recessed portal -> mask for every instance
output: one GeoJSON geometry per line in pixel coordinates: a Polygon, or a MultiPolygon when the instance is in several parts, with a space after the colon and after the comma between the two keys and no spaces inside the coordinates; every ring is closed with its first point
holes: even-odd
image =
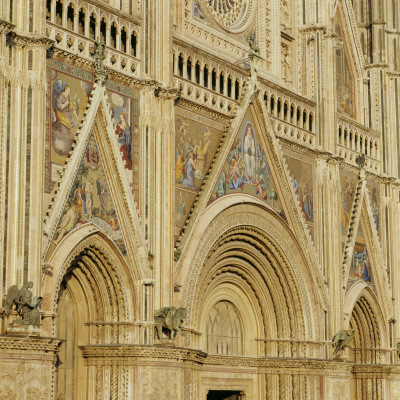
{"type": "Polygon", "coordinates": [[[238,391],[215,390],[210,390],[207,395],[207,400],[245,400],[245,397],[244,392],[238,391]]]}

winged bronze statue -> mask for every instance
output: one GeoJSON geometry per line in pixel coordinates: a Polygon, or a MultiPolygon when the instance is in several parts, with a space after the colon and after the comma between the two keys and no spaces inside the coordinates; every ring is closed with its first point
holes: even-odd
{"type": "Polygon", "coordinates": [[[353,340],[355,335],[354,333],[354,329],[350,329],[352,330],[342,330],[337,333],[334,337],[332,341],[332,345],[334,348],[333,354],[336,356],[337,355],[347,347],[353,350],[355,349],[348,344],[353,340]]]}
{"type": "Polygon", "coordinates": [[[14,305],[16,311],[20,316],[22,318],[12,321],[11,325],[17,324],[26,325],[24,326],[31,325],[38,327],[40,326],[40,321],[39,308],[43,299],[42,297],[34,297],[33,294],[29,289],[33,287],[33,283],[30,281],[22,285],[20,290],[16,284],[12,286],[8,289],[5,304],[5,314],[8,316],[14,305]]]}

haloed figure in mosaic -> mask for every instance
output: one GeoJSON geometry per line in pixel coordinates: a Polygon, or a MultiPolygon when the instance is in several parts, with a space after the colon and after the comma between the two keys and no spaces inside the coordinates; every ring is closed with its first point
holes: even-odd
{"type": "Polygon", "coordinates": [[[256,146],[253,132],[250,124],[247,124],[246,131],[243,143],[243,149],[244,169],[246,173],[248,182],[254,180],[256,169],[256,146]]]}
{"type": "Polygon", "coordinates": [[[69,154],[73,141],[73,134],[72,130],[78,126],[78,115],[70,97],[71,93],[71,88],[65,81],[58,79],[54,82],[53,89],[53,101],[54,119],[52,125],[52,145],[57,154],[65,156],[69,154]]]}
{"type": "Polygon", "coordinates": [[[130,127],[127,122],[127,118],[126,113],[120,112],[119,116],[120,120],[115,128],[115,133],[118,138],[118,142],[120,146],[120,150],[123,156],[123,160],[127,169],[132,170],[132,136],[131,132],[130,127]]]}

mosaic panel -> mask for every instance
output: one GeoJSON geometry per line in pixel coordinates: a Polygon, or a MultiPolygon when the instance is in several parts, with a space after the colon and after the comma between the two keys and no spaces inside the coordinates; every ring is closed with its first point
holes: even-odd
{"type": "Polygon", "coordinates": [[[122,234],[113,202],[107,179],[105,175],[94,136],[92,135],[89,140],[85,153],[83,156],[63,213],[52,241],[52,245],[56,246],[65,236],[76,228],[86,223],[92,223],[100,227],[115,243],[123,255],[126,255],[126,250],[122,234]]]}
{"type": "Polygon", "coordinates": [[[175,237],[177,237],[184,224],[210,166],[220,142],[225,128],[223,124],[201,115],[197,114],[180,107],[176,109],[175,156],[175,182],[176,188],[175,203],[175,237]]]}
{"type": "Polygon", "coordinates": [[[265,151],[260,142],[258,133],[256,131],[253,118],[250,111],[248,111],[236,136],[213,191],[209,204],[218,198],[229,194],[240,193],[245,193],[254,196],[263,200],[277,212],[281,217],[285,218],[279,197],[271,173],[270,165],[267,159],[265,151]]]}

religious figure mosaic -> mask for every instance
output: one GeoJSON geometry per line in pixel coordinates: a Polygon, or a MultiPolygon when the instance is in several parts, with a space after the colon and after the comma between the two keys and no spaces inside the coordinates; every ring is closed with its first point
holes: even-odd
{"type": "Polygon", "coordinates": [[[295,193],[298,197],[300,209],[310,233],[314,240],[314,225],[315,221],[314,208],[314,172],[312,163],[304,160],[300,160],[301,156],[290,151],[290,155],[285,153],[285,157],[295,193]]]}
{"type": "Polygon", "coordinates": [[[362,279],[367,283],[373,283],[372,277],[371,270],[370,260],[367,248],[363,231],[360,223],[357,232],[356,241],[354,247],[351,266],[350,265],[349,279],[349,283],[354,280],[362,279]]]}
{"type": "Polygon", "coordinates": [[[282,208],[271,173],[270,165],[255,129],[251,114],[248,112],[236,136],[213,191],[209,204],[213,201],[228,194],[237,193],[245,193],[259,198],[263,200],[277,212],[280,216],[284,218],[284,214],[282,208]]]}
{"type": "MultiPolygon", "coordinates": [[[[337,107],[338,111],[344,113],[353,118],[356,116],[355,101],[354,90],[355,92],[354,83],[354,77],[349,65],[346,43],[339,46],[336,50],[336,79],[337,101],[337,107]]],[[[338,19],[336,20],[335,31],[343,41],[343,37],[338,19]]]]}
{"type": "Polygon", "coordinates": [[[48,108],[48,137],[46,149],[46,157],[48,167],[46,173],[46,188],[48,192],[52,189],[48,185],[58,180],[63,166],[72,148],[73,141],[82,118],[92,89],[93,78],[91,73],[76,68],[62,63],[55,60],[50,60],[48,64],[49,91],[48,108]]]}
{"type": "Polygon", "coordinates": [[[175,152],[176,216],[175,220],[176,227],[176,231],[175,235],[178,235],[186,220],[188,214],[199,191],[213,159],[221,139],[224,127],[221,123],[188,111],[182,108],[177,108],[176,115],[175,152]]]}
{"type": "Polygon", "coordinates": [[[118,143],[123,163],[127,172],[128,179],[134,193],[136,202],[138,202],[139,180],[139,145],[140,141],[139,132],[139,92],[135,90],[121,86],[113,82],[107,81],[106,86],[106,92],[114,121],[114,127],[115,137],[118,143]]]}
{"type": "MultiPolygon", "coordinates": [[[[55,60],[48,60],[48,83],[50,89],[48,95],[48,130],[46,144],[46,168],[45,191],[51,193],[52,186],[59,178],[63,167],[72,148],[73,141],[83,117],[93,85],[93,74],[55,60]]],[[[119,144],[121,155],[125,168],[129,171],[127,175],[136,201],[138,201],[139,181],[139,145],[140,141],[138,124],[139,120],[139,92],[131,88],[125,87],[107,79],[106,85],[106,92],[114,123],[115,137],[119,144]]]]}
{"type": "Polygon", "coordinates": [[[59,224],[52,242],[56,246],[68,234],[76,228],[86,223],[92,223],[96,225],[114,241],[123,255],[126,255],[126,249],[108,183],[104,172],[97,145],[93,134],[89,140],[86,150],[82,159],[59,224]]]}
{"type": "Polygon", "coordinates": [[[379,189],[378,185],[372,182],[368,182],[370,183],[367,183],[367,188],[368,190],[371,209],[374,225],[374,226],[380,238],[380,210],[379,193],[379,189]]]}

